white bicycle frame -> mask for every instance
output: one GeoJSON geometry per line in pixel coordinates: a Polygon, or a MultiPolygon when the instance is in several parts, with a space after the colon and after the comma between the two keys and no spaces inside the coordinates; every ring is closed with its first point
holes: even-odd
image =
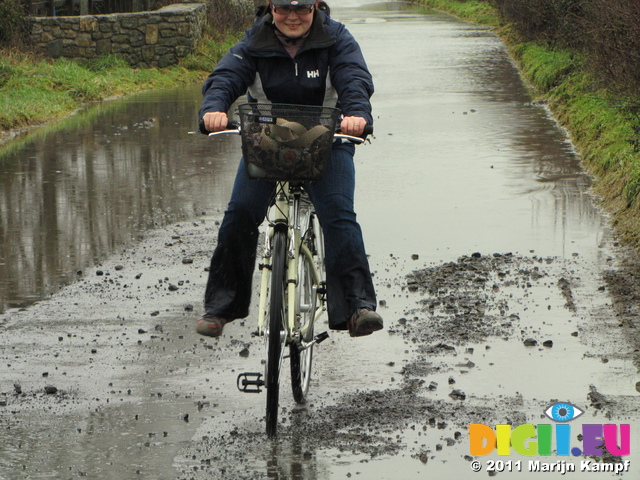
{"type": "MultiPolygon", "coordinates": [[[[269,229],[265,242],[265,248],[261,266],[262,272],[259,301],[258,330],[259,335],[263,335],[266,321],[266,312],[269,299],[268,293],[271,268],[271,243],[275,223],[286,223],[289,230],[288,235],[289,242],[288,251],[287,278],[287,315],[286,336],[289,341],[298,333],[300,334],[301,342],[310,342],[314,339],[307,338],[307,330],[313,331],[312,327],[326,309],[323,302],[316,306],[318,295],[314,294],[311,306],[303,306],[315,312],[311,321],[305,327],[303,332],[295,332],[297,321],[296,315],[298,311],[296,307],[298,279],[298,252],[309,258],[310,262],[312,279],[315,293],[320,285],[324,270],[324,259],[323,238],[319,224],[316,218],[313,226],[316,240],[319,244],[319,260],[314,261],[313,254],[303,242],[298,218],[290,219],[290,212],[299,213],[300,209],[297,203],[301,199],[291,198],[289,191],[289,182],[279,181],[276,185],[276,200],[269,213],[271,217],[269,229]]],[[[363,138],[342,134],[335,134],[333,138],[346,140],[356,144],[365,142],[363,138]]],[[[240,129],[233,129],[209,133],[210,137],[222,134],[240,134],[240,129]]]]}
{"type": "MultiPolygon", "coordinates": [[[[300,213],[300,199],[289,193],[289,182],[276,182],[276,196],[275,203],[269,211],[270,222],[268,234],[265,241],[265,248],[261,266],[262,272],[258,318],[258,334],[263,336],[265,327],[267,306],[269,300],[269,281],[271,277],[271,245],[275,223],[286,223],[288,230],[289,245],[287,249],[288,256],[287,265],[287,311],[286,340],[291,340],[298,333],[304,349],[306,343],[312,343],[313,339],[308,338],[307,330],[313,331],[313,327],[326,309],[322,301],[319,306],[315,301],[319,298],[316,293],[324,274],[324,253],[322,232],[316,218],[313,225],[316,240],[320,245],[321,258],[315,261],[312,253],[302,240],[302,232],[300,232],[300,218],[289,218],[291,211],[296,215],[300,213]],[[298,262],[299,252],[310,260],[312,282],[314,286],[314,294],[312,298],[312,304],[296,307],[298,280],[298,262]],[[308,312],[315,311],[314,315],[301,332],[295,332],[297,321],[296,314],[304,307],[308,312]]],[[[363,138],[337,133],[332,138],[348,140],[353,143],[359,144],[365,142],[363,138]]],[[[240,129],[233,129],[210,133],[209,136],[240,133],[240,129]]]]}
{"type": "Polygon", "coordinates": [[[310,341],[308,331],[313,332],[313,326],[327,309],[317,292],[321,285],[323,274],[324,261],[322,244],[323,240],[319,224],[315,218],[312,227],[319,246],[316,259],[303,240],[303,235],[307,232],[302,232],[299,218],[302,208],[300,204],[302,200],[299,196],[289,193],[289,182],[277,182],[275,202],[269,213],[269,228],[266,236],[264,253],[261,266],[262,271],[260,288],[258,322],[258,334],[263,335],[266,322],[266,316],[269,299],[268,291],[270,286],[271,262],[272,253],[271,246],[275,225],[283,223],[287,225],[288,232],[287,265],[287,314],[286,327],[287,339],[290,341],[299,335],[301,342],[310,341]],[[299,304],[300,296],[297,290],[299,285],[298,270],[299,253],[304,255],[309,261],[311,279],[313,291],[311,298],[311,305],[299,304]],[[310,322],[305,325],[301,331],[296,331],[298,326],[297,314],[314,312],[310,322]]]}

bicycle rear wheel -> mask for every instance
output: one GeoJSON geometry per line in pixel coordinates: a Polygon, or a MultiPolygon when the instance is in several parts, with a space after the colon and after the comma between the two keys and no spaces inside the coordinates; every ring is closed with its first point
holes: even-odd
{"type": "MultiPolygon", "coordinates": [[[[316,311],[318,307],[318,296],[313,275],[312,259],[300,252],[298,259],[298,280],[296,305],[299,322],[299,331],[304,335],[301,335],[301,343],[295,342],[290,343],[290,355],[291,383],[294,400],[299,404],[305,404],[309,388],[311,376],[313,353],[313,344],[301,349],[303,342],[311,342],[314,337],[314,323],[316,311]]],[[[316,254],[316,235],[313,224],[318,221],[308,207],[302,214],[303,235],[303,243],[308,247],[312,254],[316,254]]]]}
{"type": "Polygon", "coordinates": [[[269,438],[274,438],[277,434],[279,395],[279,383],[282,358],[282,352],[283,342],[286,341],[284,327],[286,319],[285,311],[286,275],[286,258],[287,236],[285,231],[276,230],[273,237],[271,283],[268,328],[265,333],[267,346],[266,389],[267,394],[266,411],[266,433],[269,438]]]}
{"type": "MultiPolygon", "coordinates": [[[[300,404],[305,403],[309,387],[313,354],[313,345],[308,346],[302,350],[297,342],[290,343],[290,358],[291,378],[293,395],[296,402],[300,404]]],[[[312,312],[310,307],[314,304],[313,297],[315,294],[309,266],[309,259],[303,255],[299,255],[299,263],[298,292],[300,300],[300,304],[303,309],[310,309],[300,313],[300,327],[307,329],[307,334],[303,340],[310,341],[313,337],[313,316],[315,313],[315,307],[312,312]]]]}

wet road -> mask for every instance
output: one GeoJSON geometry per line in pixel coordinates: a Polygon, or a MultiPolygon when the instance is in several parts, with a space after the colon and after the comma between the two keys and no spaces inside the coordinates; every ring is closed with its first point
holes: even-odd
{"type": "Polygon", "coordinates": [[[60,285],[75,280],[77,272],[97,263],[123,246],[137,240],[144,231],[222,207],[229,196],[229,177],[236,170],[232,158],[239,149],[229,138],[212,145],[196,141],[184,134],[193,128],[200,99],[199,86],[194,86],[95,105],[63,122],[39,130],[7,147],[0,161],[0,310],[27,305],[57,290],[60,285]]]}
{"type": "MultiPolygon", "coordinates": [[[[239,148],[236,139],[187,137],[199,102],[199,87],[168,92],[146,94],[93,107],[60,124],[17,141],[0,160],[0,297],[7,312],[0,317],[0,343],[7,368],[0,378],[0,417],[7,440],[0,448],[0,478],[217,478],[239,478],[238,471],[255,472],[255,478],[334,478],[359,474],[363,478],[476,478],[469,468],[467,435],[451,444],[442,439],[454,431],[419,438],[420,429],[386,430],[404,449],[379,455],[357,448],[262,443],[262,398],[235,392],[235,372],[256,369],[260,358],[249,321],[228,326],[226,338],[212,342],[196,338],[191,323],[199,308],[209,251],[228,196],[239,148]],[[206,443],[221,438],[230,455],[241,446],[235,462],[206,443]],[[45,384],[53,384],[66,394],[54,398],[41,393],[45,384]],[[29,401],[18,402],[12,383],[19,382],[29,401]]],[[[589,183],[566,136],[539,105],[533,105],[501,42],[488,30],[439,14],[397,8],[399,4],[349,2],[333,10],[360,42],[375,80],[376,139],[357,153],[358,185],[357,208],[388,329],[397,332],[355,340],[336,334],[318,350],[311,409],[323,410],[344,402],[342,394],[398,388],[402,370],[422,359],[419,343],[399,333],[398,319],[419,317],[421,294],[407,291],[404,277],[415,270],[432,268],[474,252],[555,259],[545,265],[550,279],[536,287],[505,285],[492,301],[509,303],[519,329],[509,338],[476,338],[427,360],[432,367],[423,379],[441,385],[429,398],[449,401],[448,378],[454,375],[469,404],[516,411],[522,424],[544,422],[543,407],[555,399],[586,407],[590,386],[621,403],[614,423],[632,423],[632,446],[640,441],[634,420],[636,369],[623,353],[628,347],[616,330],[600,274],[617,259],[606,220],[589,196],[589,183]],[[572,311],[552,279],[573,280],[573,295],[587,303],[572,311]],[[553,339],[555,348],[524,349],[523,338],[553,339]]],[[[588,408],[584,418],[603,424],[598,409],[588,408]]],[[[502,479],[542,475],[524,472],[499,473],[502,479]]],[[[638,478],[637,455],[631,455],[633,470],[623,478],[638,478]]],[[[464,421],[484,423],[467,410],[464,421]]],[[[294,406],[290,399],[282,404],[288,412],[294,406]]]]}

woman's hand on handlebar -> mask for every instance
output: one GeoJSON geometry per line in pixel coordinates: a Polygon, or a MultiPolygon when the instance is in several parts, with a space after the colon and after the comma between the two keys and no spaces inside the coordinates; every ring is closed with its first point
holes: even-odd
{"type": "Polygon", "coordinates": [[[209,132],[215,132],[224,130],[227,126],[228,122],[228,118],[227,113],[223,112],[208,112],[204,114],[203,119],[205,129],[209,132]]]}
{"type": "Polygon", "coordinates": [[[348,135],[359,137],[363,134],[364,129],[367,124],[366,120],[362,117],[353,116],[343,117],[340,127],[341,133],[348,135]]]}

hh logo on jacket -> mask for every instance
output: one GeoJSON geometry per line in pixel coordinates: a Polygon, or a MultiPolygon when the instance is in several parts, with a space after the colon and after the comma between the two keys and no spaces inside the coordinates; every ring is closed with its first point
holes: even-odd
{"type": "Polygon", "coordinates": [[[317,78],[320,76],[320,72],[319,70],[315,70],[311,71],[310,70],[306,72],[307,74],[307,78],[317,78]]]}

